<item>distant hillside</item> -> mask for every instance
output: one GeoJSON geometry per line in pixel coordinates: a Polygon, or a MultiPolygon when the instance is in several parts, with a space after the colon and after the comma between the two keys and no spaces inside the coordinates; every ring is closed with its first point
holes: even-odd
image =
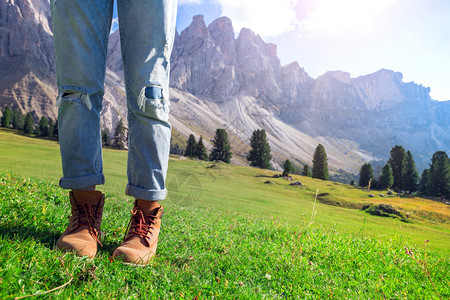
{"type": "MultiPolygon", "coordinates": [[[[244,28],[236,39],[231,20],[223,16],[206,26],[202,16],[195,16],[191,25],[176,36],[171,62],[171,121],[175,131],[184,139],[191,133],[204,136],[207,148],[212,146],[210,142],[217,127],[226,128],[230,135],[235,163],[244,165],[250,136],[254,129],[263,128],[267,131],[274,158],[272,163],[277,167],[287,157],[299,165],[312,164],[312,155],[318,143],[324,144],[329,158],[330,170],[334,173],[339,171],[356,173],[364,162],[388,158],[390,149],[397,143],[412,151],[419,167],[424,168],[435,150],[450,151],[450,102],[434,102],[429,96],[429,89],[413,83],[403,83],[401,73],[385,70],[357,78],[350,78],[350,74],[338,71],[328,72],[316,79],[311,78],[297,62],[281,67],[276,45],[264,42],[260,36],[244,28]]],[[[36,119],[44,114],[55,119],[56,111],[54,104],[57,94],[56,88],[49,2],[45,0],[28,1],[24,0],[9,1],[0,0],[0,106],[10,105],[23,111],[32,111],[36,119]]],[[[108,52],[108,66],[102,122],[112,133],[118,118],[126,116],[126,106],[119,38],[117,30],[110,37],[108,52]]]]}

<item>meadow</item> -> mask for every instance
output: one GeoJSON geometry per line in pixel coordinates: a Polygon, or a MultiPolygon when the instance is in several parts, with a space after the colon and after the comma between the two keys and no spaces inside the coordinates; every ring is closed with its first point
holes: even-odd
{"type": "Polygon", "coordinates": [[[102,229],[104,234],[97,258],[89,260],[58,252],[52,248],[66,225],[69,212],[67,193],[57,186],[61,172],[58,143],[51,141],[28,137],[10,130],[0,129],[0,298],[5,299],[34,295],[53,298],[213,298],[283,298],[298,297],[307,299],[328,298],[388,299],[409,298],[443,299],[450,297],[449,266],[450,241],[449,208],[442,203],[415,197],[382,197],[368,198],[368,192],[348,185],[294,175],[294,179],[303,182],[302,188],[289,185],[290,181],[273,177],[273,171],[172,157],[169,164],[168,184],[169,196],[164,202],[165,212],[158,254],[148,267],[130,267],[109,259],[112,252],[120,243],[128,221],[132,200],[124,195],[126,180],[126,151],[104,149],[106,184],[100,188],[107,197],[102,229]],[[374,216],[356,208],[367,203],[377,204],[382,203],[390,204],[408,215],[409,223],[393,218],[374,216]],[[317,200],[316,193],[333,204],[329,205],[317,200]]]}

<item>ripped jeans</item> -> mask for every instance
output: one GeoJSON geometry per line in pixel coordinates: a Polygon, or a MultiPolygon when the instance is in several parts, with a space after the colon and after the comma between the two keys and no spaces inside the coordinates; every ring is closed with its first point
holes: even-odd
{"type": "MultiPolygon", "coordinates": [[[[168,121],[170,56],[174,40],[177,0],[118,0],[118,14],[127,101],[129,134],[126,194],[140,199],[156,201],[165,199],[167,193],[165,184],[170,146],[171,126],[168,121]]],[[[51,0],[58,93],[58,128],[63,171],[60,186],[66,189],[81,189],[91,186],[104,184],[101,139],[100,114],[102,109],[108,40],[112,20],[114,0],[51,0]]]]}

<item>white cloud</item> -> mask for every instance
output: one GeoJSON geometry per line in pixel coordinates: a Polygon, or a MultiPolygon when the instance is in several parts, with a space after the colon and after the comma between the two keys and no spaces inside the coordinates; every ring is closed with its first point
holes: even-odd
{"type": "Polygon", "coordinates": [[[332,33],[337,32],[341,32],[347,30],[370,31],[376,29],[378,24],[376,24],[378,18],[387,7],[394,3],[394,0],[317,0],[315,9],[309,13],[307,18],[302,24],[305,29],[309,31],[316,31],[320,30],[332,33]]]}
{"type": "Polygon", "coordinates": [[[243,27],[249,28],[256,33],[264,37],[275,37],[281,34],[294,29],[297,22],[294,8],[297,2],[293,0],[214,0],[221,6],[222,15],[229,17],[232,20],[234,29],[238,31],[243,27]]]}
{"type": "Polygon", "coordinates": [[[178,5],[198,5],[202,4],[202,0],[178,0],[178,5]]]}

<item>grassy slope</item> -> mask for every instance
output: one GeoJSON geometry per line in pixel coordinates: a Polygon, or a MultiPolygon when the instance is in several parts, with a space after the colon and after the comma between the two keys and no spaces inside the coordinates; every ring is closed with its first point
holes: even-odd
{"type": "MultiPolygon", "coordinates": [[[[198,208],[216,208],[221,210],[254,214],[255,216],[275,217],[293,224],[300,224],[310,221],[315,207],[314,222],[325,227],[349,231],[355,233],[363,229],[366,235],[387,240],[394,239],[406,241],[416,246],[423,246],[425,240],[430,240],[428,248],[450,253],[450,211],[448,206],[437,202],[419,198],[367,198],[368,193],[344,184],[322,181],[294,175],[294,180],[299,180],[305,185],[303,189],[289,186],[289,181],[271,178],[274,172],[245,167],[222,164],[217,164],[218,168],[208,168],[213,163],[178,159],[173,158],[170,162],[167,182],[169,193],[168,202],[183,206],[192,206],[198,208]],[[388,203],[411,213],[413,223],[407,224],[394,219],[373,216],[358,210],[344,208],[318,203],[314,204],[314,199],[317,189],[321,193],[330,193],[327,197],[342,203],[354,203],[359,206],[365,203],[388,203]],[[273,184],[264,184],[268,179],[273,184]],[[431,222],[430,218],[441,222],[431,222]],[[429,218],[423,220],[424,215],[429,218]]],[[[61,170],[58,143],[23,136],[1,129],[0,136],[1,169],[50,181],[56,184],[61,176],[61,170]]],[[[126,151],[104,149],[104,158],[106,185],[101,188],[108,196],[122,197],[126,181],[126,151]]]]}
{"type": "Polygon", "coordinates": [[[60,171],[57,143],[15,135],[0,129],[0,298],[35,294],[70,283],[51,294],[54,298],[143,297],[151,296],[155,298],[228,296],[249,298],[262,297],[299,296],[303,298],[404,298],[445,298],[450,296],[448,276],[450,263],[448,255],[449,232],[447,224],[434,224],[416,219],[413,225],[367,215],[360,211],[316,203],[315,225],[310,226],[316,189],[341,197],[355,195],[355,202],[364,200],[364,192],[343,185],[301,178],[307,188],[301,190],[289,187],[285,180],[268,178],[271,172],[241,167],[221,165],[217,168],[204,168],[212,164],[173,159],[170,164],[169,184],[170,196],[165,203],[166,211],[158,254],[151,266],[144,268],[131,268],[116,262],[109,262],[108,258],[121,239],[127,223],[131,199],[124,196],[126,152],[109,150],[104,152],[107,180],[104,190],[108,196],[102,228],[105,233],[103,245],[96,260],[88,261],[54,251],[52,247],[67,223],[68,206],[65,192],[56,186],[60,171]],[[404,251],[407,239],[414,245],[414,258],[404,251]],[[421,250],[425,238],[430,239],[428,251],[421,250]],[[28,179],[28,175],[45,181],[28,179]],[[264,184],[269,179],[273,184],[264,184]]]}

